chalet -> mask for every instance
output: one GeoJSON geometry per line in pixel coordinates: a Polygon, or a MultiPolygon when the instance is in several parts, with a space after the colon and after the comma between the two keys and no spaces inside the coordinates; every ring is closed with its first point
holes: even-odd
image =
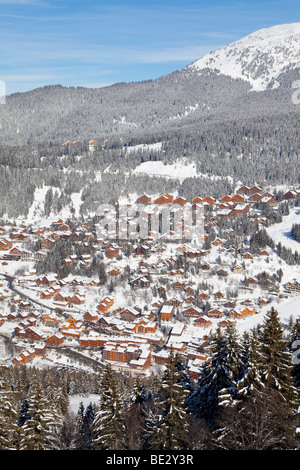
{"type": "Polygon", "coordinates": [[[158,197],[154,202],[156,204],[171,204],[173,201],[174,199],[172,195],[166,194],[166,195],[158,197]]]}
{"type": "Polygon", "coordinates": [[[28,310],[32,307],[31,306],[30,302],[26,301],[21,301],[19,304],[19,308],[23,310],[28,310]]]}
{"type": "Polygon", "coordinates": [[[232,202],[232,197],[231,197],[227,195],[223,196],[221,199],[221,203],[225,203],[232,202]]]}
{"type": "Polygon", "coordinates": [[[228,271],[221,269],[220,268],[217,272],[217,275],[220,277],[227,277],[228,275],[228,271]]]}
{"type": "Polygon", "coordinates": [[[79,345],[83,347],[103,347],[105,344],[105,342],[101,336],[99,335],[93,334],[95,335],[90,334],[89,335],[81,336],[79,340],[79,345]]]}
{"type": "Polygon", "coordinates": [[[173,203],[174,205],[179,204],[177,205],[184,206],[187,202],[188,201],[184,198],[182,197],[176,197],[178,198],[174,199],[173,203]]]}
{"type": "Polygon", "coordinates": [[[206,315],[199,317],[195,319],[193,324],[196,326],[203,327],[207,327],[211,325],[212,323],[206,315]]]}
{"type": "Polygon", "coordinates": [[[114,277],[120,275],[121,273],[120,269],[115,267],[116,268],[114,268],[109,271],[108,272],[109,275],[114,277]]]}
{"type": "Polygon", "coordinates": [[[75,339],[79,339],[80,335],[80,331],[76,329],[71,329],[61,328],[61,332],[63,336],[68,338],[75,339]]]}
{"type": "Polygon", "coordinates": [[[186,344],[183,342],[173,342],[167,345],[167,349],[183,353],[187,348],[186,344]]]}
{"type": "Polygon", "coordinates": [[[192,199],[192,203],[193,205],[202,204],[203,201],[204,200],[199,197],[196,197],[192,199]]]}
{"type": "Polygon", "coordinates": [[[261,203],[265,204],[269,206],[275,206],[277,203],[274,197],[272,196],[270,197],[262,197],[261,202],[261,203]]]}
{"type": "Polygon", "coordinates": [[[107,258],[109,259],[113,259],[115,257],[119,254],[120,249],[117,245],[113,244],[110,245],[110,246],[105,249],[105,253],[107,258]]]}
{"type": "Polygon", "coordinates": [[[51,223],[50,229],[54,231],[56,231],[60,230],[61,225],[65,223],[64,222],[62,219],[59,219],[51,223]]]}
{"type": "Polygon", "coordinates": [[[99,319],[99,314],[95,313],[93,314],[89,312],[85,312],[83,317],[85,322],[97,323],[99,319]]]}
{"type": "Polygon", "coordinates": [[[239,194],[248,195],[250,190],[251,189],[246,186],[243,186],[237,190],[238,195],[239,194]]]}
{"type": "Polygon", "coordinates": [[[250,309],[247,307],[245,307],[241,312],[243,316],[245,316],[252,315],[256,313],[255,308],[250,309]]]}
{"type": "Polygon", "coordinates": [[[287,200],[291,199],[295,199],[298,195],[298,192],[293,190],[291,190],[287,191],[283,196],[283,199],[287,200]]]}
{"type": "Polygon", "coordinates": [[[206,252],[199,250],[184,250],[183,254],[185,257],[192,258],[197,258],[205,255],[206,253],[206,252]]]}
{"type": "Polygon", "coordinates": [[[235,322],[233,321],[227,320],[223,320],[219,322],[219,326],[222,327],[227,327],[231,325],[235,325],[235,322]]]}
{"type": "Polygon", "coordinates": [[[141,204],[146,205],[151,203],[152,199],[152,198],[145,195],[143,195],[137,199],[136,202],[137,204],[141,204]]]}
{"type": "Polygon", "coordinates": [[[110,297],[105,297],[100,303],[97,308],[101,312],[107,312],[112,306],[114,304],[114,300],[110,297]]]}
{"type": "Polygon", "coordinates": [[[270,302],[266,299],[260,298],[258,301],[259,305],[262,306],[266,305],[270,302]]]}
{"type": "Polygon", "coordinates": [[[222,313],[221,311],[217,309],[213,309],[208,312],[207,311],[207,315],[208,317],[219,318],[223,315],[223,311],[222,313]]]}
{"type": "Polygon", "coordinates": [[[132,321],[133,321],[137,320],[140,316],[140,312],[134,308],[127,308],[121,312],[120,315],[123,320],[132,321]]]}
{"type": "Polygon", "coordinates": [[[182,301],[179,299],[175,297],[168,299],[165,303],[165,305],[169,305],[171,306],[178,307],[182,305],[182,301]]]}
{"type": "Polygon", "coordinates": [[[210,269],[210,265],[208,263],[204,263],[201,265],[201,269],[205,271],[208,271],[210,269]]]}
{"type": "Polygon", "coordinates": [[[219,292],[214,293],[215,300],[216,299],[222,299],[224,296],[224,294],[218,291],[219,292]]]}
{"type": "Polygon", "coordinates": [[[300,292],[300,283],[297,281],[293,281],[295,282],[287,282],[285,285],[285,289],[289,292],[300,292]]]}
{"type": "Polygon", "coordinates": [[[85,303],[85,298],[82,294],[76,293],[72,296],[70,298],[69,296],[67,300],[70,304],[81,305],[85,303]]]}
{"type": "Polygon", "coordinates": [[[209,299],[210,297],[210,295],[206,293],[200,293],[199,295],[200,299],[204,301],[209,299]]]}
{"type": "Polygon", "coordinates": [[[54,244],[55,242],[56,241],[49,238],[44,238],[46,239],[41,240],[41,249],[44,250],[49,250],[54,244]]]}
{"type": "Polygon", "coordinates": [[[246,278],[247,283],[250,284],[257,284],[258,281],[255,279],[251,277],[247,277],[249,278],[246,278]]]}
{"type": "Polygon", "coordinates": [[[155,363],[157,364],[164,365],[168,365],[170,360],[170,350],[164,349],[162,349],[162,350],[156,353],[153,353],[153,358],[155,363]]]}
{"type": "Polygon", "coordinates": [[[148,288],[150,285],[150,280],[145,277],[139,277],[129,281],[129,285],[134,288],[148,288]]]}
{"type": "Polygon", "coordinates": [[[21,262],[22,261],[28,261],[33,260],[34,256],[32,252],[25,250],[22,249],[20,255],[21,262]]]}
{"type": "Polygon", "coordinates": [[[145,256],[149,255],[150,251],[150,247],[144,244],[145,245],[140,245],[134,248],[133,253],[134,255],[139,256],[145,256]]]}
{"type": "Polygon", "coordinates": [[[155,333],[157,330],[157,323],[153,321],[148,321],[141,320],[141,321],[136,323],[134,329],[135,333],[140,334],[138,333],[144,334],[155,333]]]}
{"type": "Polygon", "coordinates": [[[239,205],[235,206],[234,210],[236,214],[244,214],[249,213],[250,208],[249,204],[237,204],[239,205]]]}
{"type": "Polygon", "coordinates": [[[59,323],[59,321],[56,315],[52,313],[51,314],[47,314],[43,316],[43,321],[46,326],[57,326],[59,323]]]}
{"type": "Polygon", "coordinates": [[[236,304],[236,303],[232,301],[228,301],[224,303],[224,307],[227,308],[234,308],[236,304]]]}
{"type": "Polygon", "coordinates": [[[115,362],[119,365],[123,364],[136,369],[144,369],[148,368],[151,364],[151,351],[150,346],[146,344],[142,345],[133,343],[124,344],[120,344],[113,342],[108,342],[104,345],[102,354],[103,360],[111,362],[115,362]]]}
{"type": "Polygon", "coordinates": [[[202,315],[202,310],[196,307],[192,306],[190,307],[189,307],[182,312],[185,318],[186,317],[196,317],[196,318],[202,315]]]}
{"type": "Polygon", "coordinates": [[[29,327],[24,330],[22,329],[17,330],[17,327],[15,330],[15,334],[16,336],[20,336],[26,339],[34,341],[43,341],[44,339],[44,338],[35,328],[31,327],[29,327]]]}
{"type": "Polygon", "coordinates": [[[182,335],[185,330],[186,330],[187,326],[181,323],[178,323],[172,327],[171,331],[171,335],[177,337],[182,335]]]}
{"type": "Polygon", "coordinates": [[[195,302],[195,298],[192,296],[188,296],[185,300],[186,303],[189,304],[193,304],[195,302]]]}
{"type": "Polygon", "coordinates": [[[0,239],[0,251],[7,251],[11,249],[13,245],[13,242],[4,238],[0,239]]]}
{"type": "Polygon", "coordinates": [[[63,334],[54,334],[46,338],[46,345],[49,346],[57,347],[61,346],[64,342],[65,338],[63,334]]]}
{"type": "Polygon", "coordinates": [[[234,194],[236,195],[233,195],[231,199],[233,203],[238,203],[236,204],[243,203],[244,203],[245,199],[242,195],[238,194],[234,194]]]}
{"type": "Polygon", "coordinates": [[[175,281],[173,284],[173,288],[176,290],[180,290],[184,288],[184,283],[183,283],[179,281],[175,281]]]}
{"type": "Polygon", "coordinates": [[[235,265],[233,268],[233,272],[235,273],[239,273],[238,274],[242,272],[243,271],[243,267],[239,265],[235,265]]]}
{"type": "Polygon", "coordinates": [[[36,285],[39,286],[51,286],[55,284],[57,279],[56,275],[46,275],[41,277],[40,277],[36,279],[36,285]]]}
{"type": "Polygon", "coordinates": [[[250,198],[250,202],[256,203],[261,201],[262,199],[262,195],[260,194],[255,193],[251,195],[250,198]]]}
{"type": "Polygon", "coordinates": [[[160,309],[159,313],[161,320],[166,321],[172,320],[175,315],[175,306],[169,305],[164,304],[160,309]]]}
{"type": "Polygon", "coordinates": [[[260,188],[256,186],[252,186],[249,190],[249,196],[254,195],[252,194],[258,193],[256,194],[262,193],[262,189],[260,189],[260,188]]]}
{"type": "Polygon", "coordinates": [[[194,294],[194,290],[191,286],[187,286],[188,287],[185,287],[184,291],[186,292],[184,293],[190,294],[194,294]]]}
{"type": "Polygon", "coordinates": [[[216,200],[213,198],[209,196],[207,196],[203,198],[202,202],[208,204],[208,205],[212,205],[216,204],[216,200]]]}

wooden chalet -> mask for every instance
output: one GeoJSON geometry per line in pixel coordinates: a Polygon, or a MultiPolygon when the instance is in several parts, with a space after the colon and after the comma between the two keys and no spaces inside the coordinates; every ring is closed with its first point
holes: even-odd
{"type": "Polygon", "coordinates": [[[100,303],[97,308],[98,308],[98,311],[103,313],[109,311],[109,310],[113,305],[115,300],[110,297],[105,297],[100,303]]]}
{"type": "Polygon", "coordinates": [[[184,317],[188,317],[189,318],[194,317],[196,318],[202,315],[203,313],[202,309],[198,309],[200,308],[194,306],[190,306],[182,312],[184,317]]]}
{"type": "Polygon", "coordinates": [[[56,333],[46,338],[46,344],[47,346],[58,347],[62,345],[64,343],[65,339],[64,335],[60,333],[56,333]]]}
{"type": "Polygon", "coordinates": [[[212,323],[210,319],[206,316],[205,315],[200,317],[199,317],[195,319],[193,323],[195,325],[193,326],[203,327],[207,327],[211,325],[212,325],[212,323]]]}
{"type": "Polygon", "coordinates": [[[137,204],[141,204],[146,205],[151,203],[152,202],[152,198],[146,195],[143,195],[137,199],[136,202],[137,204]]]}
{"type": "Polygon", "coordinates": [[[167,321],[172,320],[175,315],[175,306],[171,305],[167,305],[165,304],[160,308],[159,313],[160,317],[162,321],[167,321]]]}
{"type": "Polygon", "coordinates": [[[213,309],[208,312],[207,311],[207,315],[208,317],[217,318],[221,318],[219,317],[223,316],[223,312],[219,311],[221,310],[215,309],[213,309]]]}

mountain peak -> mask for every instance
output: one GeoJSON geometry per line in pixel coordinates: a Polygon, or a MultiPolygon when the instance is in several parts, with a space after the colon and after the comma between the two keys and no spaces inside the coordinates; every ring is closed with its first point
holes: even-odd
{"type": "Polygon", "coordinates": [[[249,82],[253,90],[260,91],[269,88],[275,88],[279,86],[277,79],[280,74],[286,71],[300,67],[300,23],[293,23],[289,24],[284,24],[262,29],[248,35],[237,41],[227,45],[212,52],[197,60],[187,67],[201,73],[202,70],[207,69],[217,70],[221,73],[229,76],[233,78],[239,78],[249,82]]]}

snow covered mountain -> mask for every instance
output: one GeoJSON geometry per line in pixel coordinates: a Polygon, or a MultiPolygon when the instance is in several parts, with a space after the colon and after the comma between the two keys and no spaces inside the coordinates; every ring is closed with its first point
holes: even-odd
{"type": "Polygon", "coordinates": [[[217,70],[221,73],[229,76],[233,78],[239,78],[248,81],[251,85],[253,90],[260,91],[270,88],[275,88],[279,86],[277,79],[279,75],[289,70],[300,67],[300,23],[293,23],[291,24],[285,24],[259,30],[235,42],[214,51],[208,54],[191,64],[186,68],[201,72],[205,69],[217,70]]]}

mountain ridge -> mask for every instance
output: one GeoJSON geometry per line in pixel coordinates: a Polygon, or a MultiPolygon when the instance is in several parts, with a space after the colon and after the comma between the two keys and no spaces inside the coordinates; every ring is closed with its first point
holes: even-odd
{"type": "Polygon", "coordinates": [[[265,90],[270,87],[274,88],[280,85],[276,80],[278,76],[289,68],[299,68],[300,64],[300,54],[299,50],[300,38],[300,23],[289,23],[261,29],[246,36],[241,39],[216,50],[193,62],[188,67],[200,71],[205,68],[216,69],[222,73],[233,78],[241,78],[249,82],[254,90],[260,91],[265,90]],[[263,65],[263,60],[265,63],[265,68],[263,65]]]}
{"type": "Polygon", "coordinates": [[[22,93],[10,95],[0,110],[0,145],[16,145],[37,144],[46,141],[51,141],[62,144],[69,140],[96,140],[103,141],[117,136],[127,139],[137,138],[142,144],[144,135],[197,126],[203,128],[224,121],[260,119],[262,117],[293,113],[296,111],[291,99],[292,93],[291,85],[299,75],[300,65],[300,52],[295,50],[294,37],[300,38],[300,23],[289,25],[282,25],[258,31],[207,55],[184,68],[153,80],[114,84],[106,87],[93,89],[82,87],[65,87],[61,85],[50,85],[22,93]],[[228,69],[216,70],[216,55],[221,54],[224,67],[224,54],[228,54],[227,60],[229,69],[232,58],[242,66],[234,76],[230,76],[228,69]],[[259,85],[265,79],[271,52],[276,69],[271,70],[268,83],[264,82],[263,90],[258,86],[254,87],[246,73],[246,69],[253,74],[256,70],[259,85]],[[278,30],[283,31],[280,41],[281,48],[277,45],[270,49],[272,41],[278,30]],[[268,46],[268,53],[262,54],[258,47],[259,41],[268,46]],[[250,39],[255,44],[256,56],[254,50],[246,52],[250,39]],[[281,57],[292,49],[294,55],[288,59],[281,57]],[[277,64],[282,60],[282,68],[277,64]],[[299,67],[296,60],[299,54],[299,67]],[[289,49],[286,43],[291,43],[289,49]]]}

